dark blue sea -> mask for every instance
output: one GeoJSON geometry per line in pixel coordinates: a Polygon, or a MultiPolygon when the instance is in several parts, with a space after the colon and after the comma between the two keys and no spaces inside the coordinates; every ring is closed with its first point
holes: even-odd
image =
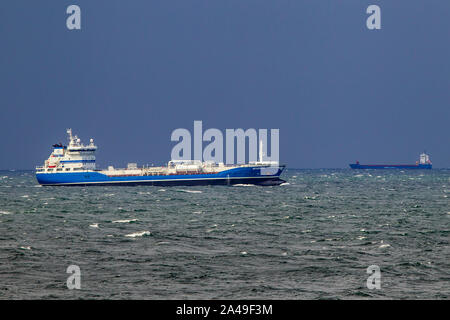
{"type": "Polygon", "coordinates": [[[282,176],[288,183],[275,187],[250,186],[160,187],[145,186],[121,187],[42,187],[38,185],[32,171],[0,171],[0,299],[450,299],[450,170],[437,169],[412,171],[388,170],[359,171],[347,169],[301,170],[288,169],[282,176]],[[68,290],[66,270],[71,264],[80,267],[80,289],[68,290]],[[367,268],[373,264],[380,268],[379,289],[367,288],[367,268]]]}

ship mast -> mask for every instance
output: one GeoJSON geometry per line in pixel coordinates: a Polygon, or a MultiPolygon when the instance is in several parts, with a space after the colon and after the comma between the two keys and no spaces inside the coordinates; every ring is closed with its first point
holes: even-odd
{"type": "Polygon", "coordinates": [[[66,131],[69,136],[69,144],[72,142],[73,138],[72,133],[72,129],[70,128],[66,130],[66,131]]]}

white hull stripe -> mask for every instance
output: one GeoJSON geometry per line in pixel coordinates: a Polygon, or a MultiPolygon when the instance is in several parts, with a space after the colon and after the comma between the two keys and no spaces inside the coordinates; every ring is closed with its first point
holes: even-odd
{"type": "Polygon", "coordinates": [[[213,180],[221,180],[244,179],[249,179],[266,178],[264,179],[273,178],[280,178],[277,176],[259,176],[255,177],[229,177],[208,178],[186,179],[161,179],[155,180],[157,179],[151,180],[133,180],[111,181],[102,181],[70,182],[65,183],[65,182],[53,184],[48,184],[44,183],[44,185],[62,185],[91,184],[99,184],[122,183],[148,182],[175,181],[190,181],[213,180]]]}

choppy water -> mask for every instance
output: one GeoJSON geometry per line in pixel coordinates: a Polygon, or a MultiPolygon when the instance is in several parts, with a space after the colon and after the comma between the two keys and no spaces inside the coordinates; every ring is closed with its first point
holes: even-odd
{"type": "Polygon", "coordinates": [[[32,172],[0,171],[0,299],[218,299],[314,299],[419,298],[448,299],[450,295],[450,205],[450,170],[410,171],[291,170],[283,175],[289,184],[278,187],[234,186],[182,187],[38,187],[32,172]],[[68,265],[78,265],[81,270],[81,290],[69,290],[66,286],[68,265]],[[379,265],[381,272],[381,289],[368,290],[366,268],[371,265],[379,265]]]}

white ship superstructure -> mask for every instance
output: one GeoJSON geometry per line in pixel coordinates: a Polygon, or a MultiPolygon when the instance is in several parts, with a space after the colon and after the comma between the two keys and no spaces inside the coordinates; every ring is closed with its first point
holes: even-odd
{"type": "Polygon", "coordinates": [[[420,164],[424,165],[428,164],[432,164],[430,159],[429,155],[424,152],[425,153],[420,154],[419,163],[420,164]]]}
{"type": "Polygon", "coordinates": [[[89,145],[83,145],[79,137],[72,135],[72,129],[66,129],[69,136],[69,142],[68,146],[64,146],[62,143],[53,145],[53,151],[42,167],[37,167],[37,172],[64,172],[79,171],[94,170],[96,169],[95,162],[95,152],[97,148],[92,138],[89,145]]]}

